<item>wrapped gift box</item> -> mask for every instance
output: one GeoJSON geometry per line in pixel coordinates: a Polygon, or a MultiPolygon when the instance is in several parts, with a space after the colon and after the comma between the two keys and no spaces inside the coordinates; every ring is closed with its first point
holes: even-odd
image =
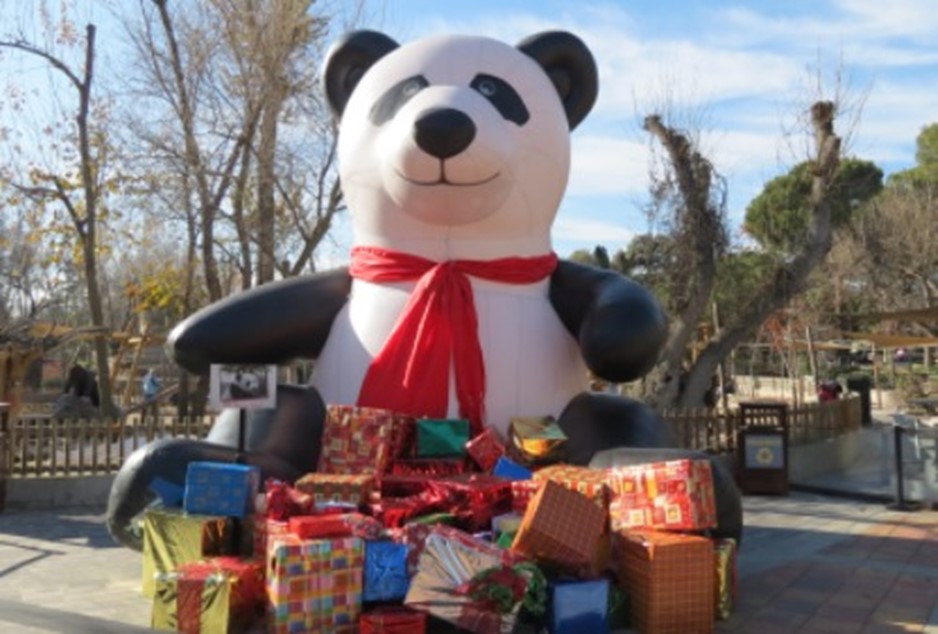
{"type": "Polygon", "coordinates": [[[506,449],[504,443],[494,428],[489,427],[474,438],[468,441],[465,446],[466,452],[479,467],[484,471],[489,471],[495,466],[499,459],[505,455],[506,449]]]}
{"type": "Polygon", "coordinates": [[[322,540],[303,540],[292,533],[272,538],[268,550],[266,580],[268,600],[268,632],[275,634],[294,634],[298,632],[329,632],[339,634],[354,634],[361,610],[364,548],[362,540],[354,537],[322,540]]]}
{"type": "Polygon", "coordinates": [[[737,548],[735,540],[727,538],[715,540],[714,544],[716,571],[716,600],[715,607],[717,620],[726,620],[730,618],[735,607],[737,587],[737,548]]]}
{"type": "Polygon", "coordinates": [[[383,526],[376,519],[357,513],[334,514],[292,517],[288,521],[288,531],[293,534],[304,539],[319,539],[354,536],[364,539],[377,539],[383,531],[383,526]]]}
{"type": "Polygon", "coordinates": [[[541,563],[550,564],[575,573],[595,570],[599,563],[599,550],[606,528],[607,516],[598,506],[583,495],[547,480],[529,504],[511,548],[541,563]]]}
{"type": "Polygon", "coordinates": [[[543,482],[532,480],[520,480],[511,482],[511,491],[512,495],[511,510],[517,513],[524,514],[526,510],[537,493],[542,487],[543,482]]]}
{"type": "Polygon", "coordinates": [[[519,583],[517,602],[506,611],[501,611],[486,601],[473,597],[472,588],[480,573],[513,566],[520,562],[514,554],[477,540],[459,530],[437,525],[426,537],[417,564],[417,570],[404,601],[406,606],[423,611],[467,631],[485,634],[510,633],[515,625],[529,578],[521,575],[516,577],[519,583]]]}
{"type": "Polygon", "coordinates": [[[440,496],[447,499],[445,510],[456,516],[459,525],[469,532],[481,531],[490,527],[492,518],[509,510],[511,505],[511,483],[501,478],[484,474],[466,474],[433,480],[430,484],[431,490],[440,492],[440,496]]]}
{"type": "Polygon", "coordinates": [[[549,480],[582,494],[594,502],[604,513],[608,513],[609,495],[608,475],[606,471],[571,465],[553,465],[542,468],[533,474],[533,479],[537,481],[544,481],[549,480]]]}
{"type": "Polygon", "coordinates": [[[269,478],[264,484],[264,496],[263,509],[257,509],[258,513],[272,519],[284,521],[293,516],[312,514],[315,510],[315,501],[311,495],[299,491],[289,484],[275,479],[269,478]]]}
{"type": "Polygon", "coordinates": [[[492,469],[492,475],[498,476],[508,480],[517,481],[531,480],[533,476],[533,472],[529,469],[517,463],[506,457],[502,456],[498,460],[492,469]]]}
{"type": "Polygon", "coordinates": [[[273,537],[284,535],[289,533],[289,520],[283,521],[262,516],[256,515],[252,517],[253,547],[253,558],[264,561],[267,555],[268,550],[268,546],[273,537]]]}
{"type": "Polygon", "coordinates": [[[399,445],[407,442],[407,425],[413,425],[413,417],[394,413],[384,409],[343,405],[329,405],[322,436],[323,444],[317,470],[321,473],[346,474],[379,474],[384,472],[395,454],[404,451],[399,445]]]}
{"type": "Polygon", "coordinates": [[[552,634],[606,634],[610,631],[608,622],[610,585],[607,578],[592,580],[572,580],[552,581],[549,586],[548,632],[552,634]]]}
{"type": "Polygon", "coordinates": [[[613,534],[615,559],[620,582],[630,595],[630,610],[633,626],[641,633],[667,634],[706,633],[713,632],[715,596],[714,547],[710,540],[699,536],[655,531],[623,530],[613,534]]]}
{"type": "Polygon", "coordinates": [[[242,560],[234,557],[221,557],[181,565],[177,571],[160,574],[156,580],[155,592],[151,624],[154,629],[183,632],[187,634],[210,634],[245,630],[262,614],[265,598],[263,564],[259,562],[242,560]]]}
{"type": "Polygon", "coordinates": [[[407,570],[407,558],[409,548],[404,544],[387,541],[365,541],[364,575],[364,586],[363,597],[364,601],[386,601],[403,599],[407,592],[410,582],[407,570]]]}
{"type": "Polygon", "coordinates": [[[259,490],[260,472],[256,467],[238,464],[213,462],[193,462],[188,465],[186,477],[183,507],[187,512],[197,514],[226,516],[242,518],[252,513],[255,499],[259,490]]]}
{"type": "Polygon", "coordinates": [[[396,460],[388,467],[388,474],[396,477],[401,476],[420,476],[424,478],[450,476],[469,472],[469,465],[464,457],[456,458],[437,458],[396,460]]]}
{"type": "Polygon", "coordinates": [[[425,634],[427,625],[427,616],[423,613],[401,607],[383,607],[361,615],[359,634],[425,634]]]}
{"type": "Polygon", "coordinates": [[[677,460],[616,468],[607,470],[610,489],[610,525],[613,530],[644,527],[662,530],[691,531],[703,530],[716,527],[716,507],[710,463],[706,460],[677,460]]]}
{"type": "Polygon", "coordinates": [[[358,507],[369,502],[375,489],[375,477],[370,474],[353,475],[349,474],[323,473],[310,473],[301,477],[294,485],[296,489],[311,496],[317,505],[325,503],[344,503],[358,507]]]}
{"type": "Polygon", "coordinates": [[[177,508],[150,507],[145,513],[143,524],[143,578],[142,591],[144,596],[152,598],[154,594],[156,575],[174,571],[181,564],[198,561],[206,557],[234,554],[233,527],[231,518],[188,514],[177,508]]]}
{"type": "Polygon", "coordinates": [[[512,418],[509,425],[509,438],[508,447],[509,457],[526,466],[550,464],[562,461],[566,437],[554,418],[550,416],[544,417],[520,417],[512,418]]]}
{"type": "Polygon", "coordinates": [[[417,456],[423,458],[433,458],[459,456],[464,456],[466,451],[466,445],[469,439],[470,421],[463,419],[431,419],[427,418],[417,420],[417,456]]]}

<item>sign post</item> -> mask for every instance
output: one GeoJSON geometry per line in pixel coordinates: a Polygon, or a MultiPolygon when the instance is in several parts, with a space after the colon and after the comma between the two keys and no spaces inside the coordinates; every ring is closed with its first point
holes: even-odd
{"type": "Polygon", "coordinates": [[[738,461],[738,483],[743,494],[774,494],[787,495],[789,491],[788,462],[788,432],[787,407],[786,403],[764,402],[745,402],[740,404],[741,423],[737,441],[738,461]]]}

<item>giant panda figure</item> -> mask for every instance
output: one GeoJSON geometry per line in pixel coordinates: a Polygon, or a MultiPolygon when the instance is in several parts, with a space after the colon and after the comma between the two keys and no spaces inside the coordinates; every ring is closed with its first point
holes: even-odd
{"type": "MultiPolygon", "coordinates": [[[[403,46],[375,31],[356,31],[339,41],[328,54],[324,72],[325,95],[339,123],[338,159],[342,189],[355,231],[350,267],[264,285],[208,306],[176,327],[169,340],[176,361],[192,372],[205,373],[211,363],[281,363],[300,356],[317,359],[310,387],[279,386],[277,410],[251,413],[244,452],[237,454],[237,414],[223,412],[206,442],[181,439],[157,441],[133,454],[114,481],[109,507],[109,527],[119,542],[139,546],[129,521],[153,499],[152,482],[183,483],[186,465],[193,460],[239,461],[259,466],[266,475],[291,480],[316,468],[326,403],[355,403],[434,417],[466,417],[478,431],[488,425],[504,434],[511,417],[553,415],[568,436],[568,461],[587,465],[599,451],[604,466],[687,456],[689,451],[673,449],[666,424],[644,405],[615,395],[589,393],[588,372],[615,383],[638,379],[652,367],[667,334],[666,317],[647,290],[615,273],[556,259],[549,234],[569,177],[570,133],[591,110],[599,87],[595,62],[585,44],[567,32],[546,32],[528,38],[515,47],[483,37],[432,36],[403,46]]],[[[740,495],[726,469],[713,459],[720,535],[741,537],[740,495]]]]}

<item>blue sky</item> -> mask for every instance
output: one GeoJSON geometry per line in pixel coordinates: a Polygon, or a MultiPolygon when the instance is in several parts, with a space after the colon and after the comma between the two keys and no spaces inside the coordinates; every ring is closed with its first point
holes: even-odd
{"type": "MultiPolygon", "coordinates": [[[[889,173],[914,164],[915,138],[923,126],[938,121],[938,11],[933,0],[712,0],[697,2],[674,0],[386,0],[370,0],[360,26],[382,30],[402,42],[437,33],[485,34],[512,43],[540,30],[562,28],[578,34],[592,50],[600,67],[600,97],[590,117],[574,132],[572,178],[554,230],[555,248],[562,257],[574,250],[604,244],[612,251],[624,247],[633,235],[648,230],[641,204],[646,203],[651,144],[640,128],[641,118],[670,100],[683,115],[677,121],[702,130],[701,145],[728,181],[729,216],[734,234],[738,233],[745,207],[767,181],[807,157],[807,139],[798,117],[818,95],[816,83],[818,67],[832,97],[839,67],[854,101],[865,95],[861,118],[854,122],[855,110],[838,122],[838,131],[848,137],[847,153],[875,161],[889,173]]],[[[106,7],[120,0],[79,0],[77,20],[96,20],[103,30],[116,28],[106,7]]],[[[340,226],[317,259],[324,263],[344,258],[348,245],[347,227],[340,226]]],[[[35,4],[35,0],[0,0],[0,32],[11,29],[10,17],[35,4]]],[[[35,74],[41,63],[6,69],[21,79],[46,77],[35,74]]],[[[119,62],[105,54],[101,66],[119,62]]],[[[349,7],[348,0],[333,0],[336,7],[349,7]]]]}
{"type": "Polygon", "coordinates": [[[592,115],[574,132],[572,179],[554,231],[555,246],[560,255],[601,243],[614,250],[625,246],[632,235],[648,228],[640,206],[647,198],[650,141],[640,128],[641,117],[672,97],[686,122],[702,121],[702,146],[728,181],[730,220],[736,234],[747,203],[760,191],[764,183],[806,157],[808,148],[800,113],[817,95],[818,68],[825,83],[828,98],[836,92],[838,72],[851,102],[866,96],[858,122],[853,112],[839,122],[839,132],[848,136],[848,153],[877,162],[888,173],[914,164],[915,137],[923,126],[938,121],[938,14],[932,0],[820,0],[683,2],[678,0],[591,1],[540,0],[536,2],[480,0],[457,2],[399,0],[388,2],[365,26],[381,29],[402,42],[441,32],[482,34],[513,42],[543,29],[562,28],[576,33],[591,47],[600,68],[600,95],[592,115]]]}

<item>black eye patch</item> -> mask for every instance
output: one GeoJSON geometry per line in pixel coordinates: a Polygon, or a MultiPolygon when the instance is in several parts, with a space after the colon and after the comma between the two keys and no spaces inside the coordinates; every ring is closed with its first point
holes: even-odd
{"type": "Polygon", "coordinates": [[[523,101],[513,87],[500,78],[486,74],[477,74],[469,85],[491,102],[494,106],[505,119],[513,122],[520,126],[525,124],[528,120],[530,115],[523,101]]]}
{"type": "Polygon", "coordinates": [[[381,125],[391,119],[406,102],[420,91],[429,85],[427,79],[421,75],[410,77],[399,82],[387,90],[372,107],[369,116],[372,123],[377,126],[381,125]]]}

